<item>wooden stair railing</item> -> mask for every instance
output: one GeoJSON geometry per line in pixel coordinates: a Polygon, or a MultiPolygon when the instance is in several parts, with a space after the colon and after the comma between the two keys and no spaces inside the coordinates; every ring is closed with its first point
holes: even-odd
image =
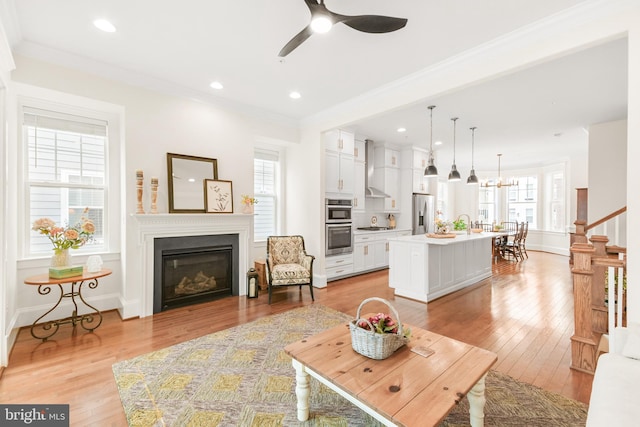
{"type": "MultiPolygon", "coordinates": [[[[572,248],[574,243],[588,243],[589,240],[587,234],[591,230],[618,217],[627,211],[627,207],[625,206],[607,215],[591,224],[587,224],[586,220],[579,219],[574,222],[575,228],[575,233],[572,233],[570,237],[570,244],[572,248]]],[[[610,246],[612,252],[624,250],[625,249],[618,246],[610,246]]],[[[573,264],[573,253],[571,253],[570,260],[570,264],[573,264]]]]}
{"type": "Polygon", "coordinates": [[[591,236],[590,243],[582,242],[574,243],[571,248],[573,259],[573,266],[572,270],[574,298],[574,334],[571,338],[571,349],[572,353],[571,368],[577,370],[593,374],[595,370],[599,345],[602,335],[608,332],[608,309],[605,303],[605,278],[608,267],[626,268],[626,259],[619,260],[616,254],[627,252],[622,248],[615,246],[607,247],[608,240],[607,236],[591,236]]]}

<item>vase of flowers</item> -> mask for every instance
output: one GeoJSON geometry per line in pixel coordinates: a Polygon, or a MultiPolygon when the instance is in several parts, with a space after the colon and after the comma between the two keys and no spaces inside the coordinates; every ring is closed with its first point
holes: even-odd
{"type": "Polygon", "coordinates": [[[257,199],[248,195],[241,195],[242,199],[243,211],[244,214],[253,214],[254,212],[254,205],[258,203],[257,199]]]}
{"type": "Polygon", "coordinates": [[[95,224],[85,216],[89,209],[85,209],[80,221],[76,224],[63,227],[56,225],[55,221],[49,218],[41,218],[33,222],[32,230],[36,231],[47,236],[53,245],[54,253],[51,260],[51,266],[58,267],[62,267],[71,265],[69,249],[77,249],[93,238],[95,231],[95,224]]]}
{"type": "Polygon", "coordinates": [[[437,218],[434,224],[435,226],[435,233],[438,234],[448,234],[451,228],[451,224],[450,222],[437,218]]]}

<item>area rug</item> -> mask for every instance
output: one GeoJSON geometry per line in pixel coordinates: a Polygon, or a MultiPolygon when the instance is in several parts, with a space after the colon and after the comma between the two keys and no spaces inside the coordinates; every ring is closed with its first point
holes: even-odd
{"type": "MultiPolygon", "coordinates": [[[[253,322],[195,339],[112,365],[115,379],[128,422],[130,427],[181,426],[378,426],[378,422],[311,377],[310,420],[301,424],[296,416],[295,376],[290,358],[281,350],[288,344],[351,320],[350,316],[317,304],[269,316],[253,322]]],[[[517,381],[501,373],[490,371],[486,380],[485,426],[585,426],[587,406],[572,400],[517,381]]],[[[469,426],[468,403],[464,398],[442,423],[442,427],[469,426]]]]}

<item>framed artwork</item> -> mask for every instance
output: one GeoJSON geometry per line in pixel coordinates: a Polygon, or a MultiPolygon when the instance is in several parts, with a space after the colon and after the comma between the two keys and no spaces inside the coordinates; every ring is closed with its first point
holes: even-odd
{"type": "Polygon", "coordinates": [[[217,159],[192,156],[171,153],[167,153],[168,177],[168,187],[169,209],[169,213],[205,213],[205,206],[203,188],[203,179],[218,179],[217,164],[217,159]]]}
{"type": "Polygon", "coordinates": [[[205,204],[207,213],[233,213],[232,181],[209,179],[205,179],[204,182],[205,204]]]}

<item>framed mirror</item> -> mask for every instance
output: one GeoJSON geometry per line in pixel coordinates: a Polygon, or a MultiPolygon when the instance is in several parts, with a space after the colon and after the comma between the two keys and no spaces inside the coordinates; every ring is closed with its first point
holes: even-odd
{"type": "Polygon", "coordinates": [[[168,177],[168,187],[169,209],[169,213],[205,213],[204,179],[218,179],[217,166],[217,159],[215,159],[170,153],[167,153],[168,177]]]}

